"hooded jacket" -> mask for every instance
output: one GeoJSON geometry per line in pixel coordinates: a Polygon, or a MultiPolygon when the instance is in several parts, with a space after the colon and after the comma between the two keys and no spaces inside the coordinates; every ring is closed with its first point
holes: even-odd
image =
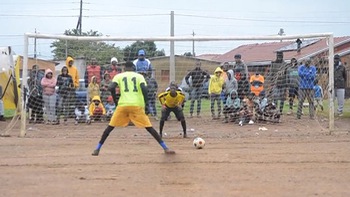
{"type": "Polygon", "coordinates": [[[237,90],[238,86],[238,84],[236,79],[234,75],[234,73],[232,69],[231,69],[227,71],[227,77],[225,81],[225,94],[228,95],[229,95],[232,90],[237,90]]]}
{"type": "Polygon", "coordinates": [[[224,80],[222,76],[220,74],[219,78],[217,75],[216,77],[216,73],[221,72],[221,73],[223,72],[221,68],[219,67],[218,66],[215,70],[214,75],[210,78],[208,91],[209,95],[212,94],[221,94],[223,88],[224,82],[224,80]]]}
{"type": "Polygon", "coordinates": [[[67,65],[69,75],[71,75],[74,85],[75,88],[78,88],[79,86],[79,76],[77,68],[74,65],[70,66],[69,67],[69,62],[72,61],[73,61],[75,60],[71,57],[67,57],[66,62],[66,67],[67,65]]]}
{"type": "Polygon", "coordinates": [[[103,113],[104,116],[106,113],[106,111],[101,101],[99,96],[94,96],[91,103],[90,103],[89,107],[89,111],[90,115],[94,115],[94,111],[98,108],[102,109],[103,113]],[[100,101],[99,105],[97,107],[95,104],[93,101],[94,101],[96,100],[100,101]]]}
{"type": "Polygon", "coordinates": [[[342,62],[339,62],[339,64],[335,66],[334,71],[334,87],[337,89],[344,89],[346,86],[347,76],[345,67],[340,63],[342,62]]]}
{"type": "Polygon", "coordinates": [[[48,69],[46,69],[45,74],[42,80],[41,81],[41,85],[43,89],[43,95],[51,95],[55,94],[55,88],[57,81],[54,77],[53,75],[51,79],[50,79],[45,76],[49,73],[52,73],[53,74],[52,70],[48,69]]]}
{"type": "Polygon", "coordinates": [[[90,83],[89,82],[88,89],[88,94],[90,99],[92,99],[96,96],[100,96],[100,87],[97,82],[94,82],[95,76],[93,76],[90,83]]]}
{"type": "Polygon", "coordinates": [[[236,109],[240,108],[241,103],[236,90],[233,90],[229,93],[229,97],[227,98],[225,106],[230,107],[232,107],[236,109]],[[235,98],[233,99],[232,100],[232,95],[235,95],[235,98]]]}
{"type": "Polygon", "coordinates": [[[67,74],[63,74],[63,69],[65,68],[69,69],[65,66],[61,69],[61,73],[62,74],[58,75],[57,80],[58,91],[57,93],[61,95],[66,96],[70,91],[70,90],[74,88],[74,84],[72,78],[69,74],[69,71],[67,71],[67,74]]]}

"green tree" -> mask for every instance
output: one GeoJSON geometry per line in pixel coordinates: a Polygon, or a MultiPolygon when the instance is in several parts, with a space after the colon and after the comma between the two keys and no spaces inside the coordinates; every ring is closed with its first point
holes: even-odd
{"type": "Polygon", "coordinates": [[[157,50],[157,48],[154,42],[155,41],[137,41],[133,43],[129,46],[128,44],[123,50],[124,58],[125,61],[129,60],[133,60],[137,58],[137,54],[140,49],[144,49],[146,53],[146,56],[147,58],[160,56],[165,56],[165,52],[164,49],[160,50],[157,50]]]}
{"type": "Polygon", "coordinates": [[[189,56],[187,57],[193,56],[191,52],[186,52],[182,55],[185,56],[189,56]]]}
{"type": "MultiPolygon", "coordinates": [[[[66,40],[68,41],[62,40],[57,40],[52,43],[50,47],[54,49],[52,51],[55,60],[61,60],[66,59],[66,54],[74,58],[85,58],[88,60],[92,58],[96,58],[100,65],[109,64],[111,57],[116,57],[121,60],[122,56],[122,50],[114,44],[107,44],[106,42],[86,41],[66,40]],[[67,54],[66,52],[67,49],[67,54]]],[[[82,36],[102,36],[102,34],[97,31],[90,30],[90,31],[82,33],[82,36]]],[[[70,30],[65,30],[64,35],[79,36],[79,32],[75,29],[70,30]]]]}

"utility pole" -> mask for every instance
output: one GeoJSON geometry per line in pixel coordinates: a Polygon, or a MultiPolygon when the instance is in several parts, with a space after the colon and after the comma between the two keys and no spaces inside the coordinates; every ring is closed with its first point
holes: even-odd
{"type": "Polygon", "coordinates": [[[76,28],[80,36],[82,33],[82,10],[83,0],[80,0],[80,14],[78,20],[77,27],[76,28]]]}
{"type": "MultiPolygon", "coordinates": [[[[193,39],[192,46],[192,54],[194,58],[195,56],[195,43],[193,39]]],[[[194,31],[194,29],[192,35],[194,37],[196,35],[194,31]]]]}
{"type": "MultiPolygon", "coordinates": [[[[175,72],[175,62],[174,41],[172,41],[174,40],[170,41],[170,55],[169,62],[170,60],[169,76],[170,74],[169,78],[170,82],[173,81],[175,81],[176,77],[175,72]]],[[[170,20],[170,36],[173,37],[174,37],[174,11],[171,11],[170,20]]]]}
{"type": "MultiPolygon", "coordinates": [[[[37,45],[37,40],[35,36],[34,41],[34,58],[38,57],[37,56],[37,49],[36,51],[37,45]]],[[[36,28],[35,29],[35,33],[37,33],[36,28]]]]}

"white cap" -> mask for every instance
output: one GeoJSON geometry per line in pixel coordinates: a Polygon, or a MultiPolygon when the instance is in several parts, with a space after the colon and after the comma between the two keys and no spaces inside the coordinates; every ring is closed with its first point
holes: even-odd
{"type": "Polygon", "coordinates": [[[112,57],[111,60],[111,64],[114,60],[115,61],[118,63],[118,59],[116,57],[112,57]]]}

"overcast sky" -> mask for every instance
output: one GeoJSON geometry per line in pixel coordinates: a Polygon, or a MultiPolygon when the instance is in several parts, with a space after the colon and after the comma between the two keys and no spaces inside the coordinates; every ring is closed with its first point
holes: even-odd
{"type": "MultiPolygon", "coordinates": [[[[207,0],[145,0],[141,1],[135,0],[83,0],[83,16],[82,26],[83,32],[94,30],[106,35],[117,36],[141,36],[145,37],[156,36],[170,36],[170,12],[175,11],[175,36],[191,36],[193,30],[197,36],[221,36],[276,35],[282,27],[286,35],[333,32],[336,37],[350,35],[350,0],[335,0],[331,1],[319,0],[275,0],[246,0],[242,1],[224,0],[211,1],[207,0]]],[[[34,32],[36,28],[40,33],[55,34],[62,34],[67,29],[72,29],[76,27],[79,13],[80,0],[16,0],[6,1],[2,0],[0,4],[0,46],[12,46],[17,54],[23,55],[23,33],[28,32],[34,32]]],[[[232,42],[208,43],[196,43],[195,51],[197,55],[207,53],[224,53],[244,43],[240,42],[232,42]]],[[[50,46],[51,40],[38,40],[37,49],[39,58],[48,59],[52,57],[50,46]]],[[[175,47],[175,54],[181,54],[192,51],[192,42],[176,42],[175,47]]],[[[168,43],[156,42],[158,49],[164,48],[168,56],[169,47],[168,43]]],[[[31,39],[29,49],[29,55],[33,55],[33,42],[31,39]]],[[[120,42],[115,44],[122,47],[130,43],[120,42]]]]}

